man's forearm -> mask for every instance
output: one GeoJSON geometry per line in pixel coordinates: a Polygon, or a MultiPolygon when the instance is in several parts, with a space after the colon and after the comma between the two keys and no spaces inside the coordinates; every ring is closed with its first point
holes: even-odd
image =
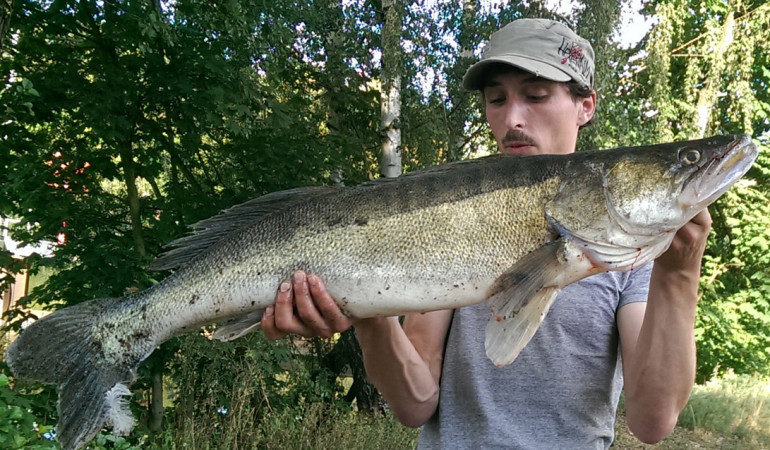
{"type": "Polygon", "coordinates": [[[671,432],[675,425],[679,414],[686,404],[694,382],[696,361],[694,335],[693,330],[697,305],[698,271],[692,270],[685,272],[669,272],[656,266],[652,272],[649,297],[642,325],[626,378],[626,410],[629,426],[639,439],[648,442],[656,442],[671,432]]]}
{"type": "Polygon", "coordinates": [[[432,373],[429,363],[424,360],[407,336],[396,317],[361,319],[355,325],[356,334],[363,353],[363,360],[368,378],[378,389],[390,406],[396,418],[405,425],[415,427],[421,425],[429,419],[435,411],[438,403],[439,390],[438,381],[432,373]]]}

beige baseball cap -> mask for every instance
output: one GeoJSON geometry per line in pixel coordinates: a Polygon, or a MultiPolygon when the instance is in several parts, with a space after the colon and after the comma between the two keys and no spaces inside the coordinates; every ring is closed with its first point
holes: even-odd
{"type": "Polygon", "coordinates": [[[494,63],[506,63],[550,80],[562,82],[573,80],[591,88],[594,80],[594,52],[590,43],[559,22],[545,19],[519,19],[510,23],[492,35],[483,52],[482,58],[468,69],[462,81],[463,88],[470,90],[479,90],[483,88],[485,68],[494,63]]]}

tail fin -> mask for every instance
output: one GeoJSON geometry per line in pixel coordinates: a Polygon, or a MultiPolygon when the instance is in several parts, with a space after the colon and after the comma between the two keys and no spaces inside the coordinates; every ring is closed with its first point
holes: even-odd
{"type": "Polygon", "coordinates": [[[120,299],[101,299],[86,302],[59,310],[39,320],[25,329],[9,347],[4,358],[15,376],[57,386],[59,394],[57,407],[59,419],[56,429],[58,439],[65,450],[80,448],[92,439],[107,421],[113,424],[115,433],[124,433],[133,427],[133,420],[120,396],[129,394],[127,386],[135,377],[134,369],[146,354],[140,357],[124,354],[119,358],[103,347],[105,324],[99,318],[105,316],[105,312],[120,299]]]}

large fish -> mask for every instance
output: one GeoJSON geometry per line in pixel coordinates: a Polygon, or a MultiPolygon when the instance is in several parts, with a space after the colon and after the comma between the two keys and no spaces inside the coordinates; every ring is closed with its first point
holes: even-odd
{"type": "Polygon", "coordinates": [[[93,300],[59,310],[30,325],[9,347],[5,359],[16,376],[58,386],[59,394],[57,436],[66,450],[86,444],[108,420],[117,432],[128,432],[134,423],[120,399],[135,376],[135,369],[158,345],[173,336],[215,322],[224,324],[217,329],[217,337],[231,340],[255,328],[265,307],[273,302],[277,285],[299,268],[321,276],[342,310],[352,317],[382,316],[461,307],[491,300],[492,314],[485,334],[489,359],[500,366],[511,362],[531,338],[561,287],[601,271],[629,271],[650,261],[666,250],[677,230],[734,184],[752,165],[758,150],[745,135],[649,146],[531,157],[497,155],[439,166],[391,180],[383,180],[349,188],[323,187],[297,189],[270,194],[230,209],[197,225],[197,232],[174,243],[177,248],[156,260],[155,268],[177,270],[157,286],[125,297],[93,300]]]}

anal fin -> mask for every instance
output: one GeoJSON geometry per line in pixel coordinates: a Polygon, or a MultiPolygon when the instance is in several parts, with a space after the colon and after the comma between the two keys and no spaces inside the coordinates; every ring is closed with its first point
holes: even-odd
{"type": "Polygon", "coordinates": [[[244,316],[240,316],[229,321],[219,325],[213,333],[210,339],[213,339],[225,342],[234,340],[255,331],[259,328],[260,323],[264,310],[260,309],[260,310],[250,312],[244,316]]]}
{"type": "Polygon", "coordinates": [[[493,316],[487,324],[485,342],[487,356],[497,366],[507,365],[514,361],[536,332],[560,290],[565,286],[602,270],[594,265],[580,248],[567,238],[563,237],[544,245],[522,258],[496,280],[489,291],[493,316]]]}

